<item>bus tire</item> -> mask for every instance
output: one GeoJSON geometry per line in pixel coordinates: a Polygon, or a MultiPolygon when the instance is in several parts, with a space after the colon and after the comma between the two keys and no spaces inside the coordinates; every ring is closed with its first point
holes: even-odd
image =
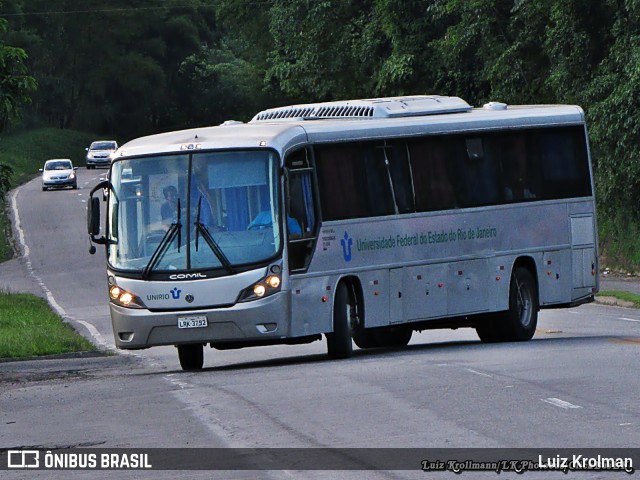
{"type": "Polygon", "coordinates": [[[202,369],[204,361],[203,348],[203,344],[184,344],[182,345],[177,345],[179,359],[182,369],[186,371],[193,370],[198,370],[202,369]]]}
{"type": "Polygon", "coordinates": [[[336,359],[350,357],[353,351],[352,340],[352,321],[353,301],[345,283],[341,283],[336,292],[333,309],[333,332],[326,334],[328,353],[329,357],[336,359]]]}
{"type": "Polygon", "coordinates": [[[380,346],[379,345],[372,331],[368,329],[358,328],[352,332],[353,340],[356,345],[361,349],[375,348],[380,346]]]}
{"type": "Polygon", "coordinates": [[[502,317],[491,317],[483,315],[480,320],[477,321],[475,327],[477,335],[483,343],[493,343],[503,341],[505,340],[505,338],[502,326],[502,317]]]}
{"type": "Polygon", "coordinates": [[[502,324],[503,331],[498,333],[503,333],[505,341],[526,341],[531,339],[535,332],[537,324],[538,309],[538,305],[536,283],[532,274],[526,267],[515,267],[511,278],[509,296],[509,310],[505,312],[502,324]]]}
{"type": "Polygon", "coordinates": [[[378,329],[372,333],[379,347],[390,347],[394,348],[407,346],[412,336],[413,330],[410,328],[402,326],[394,326],[378,329]]]}
{"type": "Polygon", "coordinates": [[[504,312],[495,314],[490,317],[483,315],[476,324],[475,329],[481,341],[485,343],[491,343],[507,341],[524,341],[529,340],[533,337],[537,323],[537,317],[538,307],[535,281],[529,270],[523,267],[516,267],[513,272],[510,283],[509,298],[509,309],[504,312]]]}

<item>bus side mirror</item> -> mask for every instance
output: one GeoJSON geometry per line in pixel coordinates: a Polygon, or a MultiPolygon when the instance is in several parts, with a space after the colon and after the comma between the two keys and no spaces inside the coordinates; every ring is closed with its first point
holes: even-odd
{"type": "Polygon", "coordinates": [[[88,206],[87,216],[87,220],[88,234],[92,236],[97,236],[100,232],[100,199],[96,197],[91,197],[88,206]]]}
{"type": "MultiPolygon", "coordinates": [[[[90,242],[104,245],[108,242],[105,237],[96,238],[96,235],[99,235],[100,231],[100,198],[92,196],[96,191],[103,188],[109,188],[111,184],[107,181],[101,182],[92,189],[89,195],[89,201],[87,207],[87,230],[90,237],[90,242]]],[[[89,250],[91,254],[95,254],[95,248],[92,244],[89,250]]]]}

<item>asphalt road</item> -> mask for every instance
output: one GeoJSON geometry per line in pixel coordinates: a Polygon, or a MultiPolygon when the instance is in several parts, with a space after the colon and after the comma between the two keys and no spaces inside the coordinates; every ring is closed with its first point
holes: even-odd
{"type": "MultiPolygon", "coordinates": [[[[325,341],[302,346],[279,346],[227,351],[205,350],[205,368],[200,372],[181,372],[174,347],[156,348],[133,354],[0,363],[0,450],[14,447],[67,448],[127,447],[136,448],[190,447],[375,448],[624,448],[640,446],[639,376],[640,358],[640,314],[638,310],[592,304],[573,309],[541,312],[538,331],[530,343],[480,344],[473,329],[416,333],[407,349],[357,351],[351,360],[329,361],[325,341]]],[[[87,193],[105,171],[80,169],[78,190],[41,192],[38,179],[21,187],[11,198],[18,212],[19,234],[26,248],[24,258],[0,267],[0,278],[11,285],[45,295],[65,319],[106,350],[114,348],[108,313],[104,255],[89,256],[85,227],[87,193]]],[[[330,472],[289,469],[272,471],[194,472],[138,472],[130,478],[424,478],[424,472],[330,472]]],[[[528,474],[537,478],[629,478],[628,474],[604,472],[558,473],[528,474]]],[[[28,476],[11,471],[8,478],[71,478],[75,472],[30,471],[28,476]]],[[[464,474],[469,478],[495,478],[495,473],[479,473],[464,474]]],[[[115,478],[108,472],[92,472],[91,478],[115,478]]],[[[441,474],[435,478],[452,478],[455,474],[441,474]]]]}

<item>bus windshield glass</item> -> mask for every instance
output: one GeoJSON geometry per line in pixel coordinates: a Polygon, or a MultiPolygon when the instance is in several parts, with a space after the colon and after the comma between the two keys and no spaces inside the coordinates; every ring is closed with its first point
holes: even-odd
{"type": "Polygon", "coordinates": [[[262,151],[225,151],[124,159],[113,164],[110,179],[112,186],[109,202],[108,260],[111,268],[139,272],[146,276],[152,272],[221,270],[231,274],[239,267],[267,261],[275,256],[281,248],[281,236],[276,174],[277,158],[273,153],[262,151]]]}

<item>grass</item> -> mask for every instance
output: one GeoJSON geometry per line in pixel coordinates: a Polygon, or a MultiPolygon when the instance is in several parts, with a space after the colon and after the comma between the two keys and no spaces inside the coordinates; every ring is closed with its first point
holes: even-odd
{"type": "Polygon", "coordinates": [[[602,297],[612,297],[623,301],[632,303],[634,308],[640,308],[640,295],[631,292],[623,291],[600,291],[597,296],[602,297]]]}
{"type": "Polygon", "coordinates": [[[4,292],[0,292],[0,358],[21,358],[82,351],[93,351],[97,349],[88,340],[78,334],[75,330],[52,311],[44,299],[30,294],[11,294],[4,292]]]}

